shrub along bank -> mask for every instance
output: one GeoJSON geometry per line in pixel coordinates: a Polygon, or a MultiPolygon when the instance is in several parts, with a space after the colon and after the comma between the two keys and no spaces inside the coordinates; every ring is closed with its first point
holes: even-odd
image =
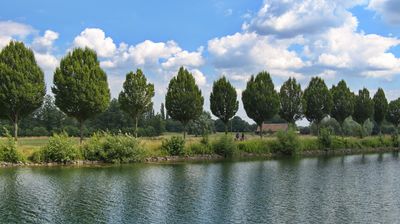
{"type": "Polygon", "coordinates": [[[301,136],[297,135],[294,131],[290,130],[286,132],[278,132],[274,138],[254,139],[243,141],[234,141],[232,136],[224,135],[211,141],[206,135],[200,140],[189,142],[180,137],[172,137],[168,139],[164,139],[161,144],[154,147],[149,147],[148,142],[144,142],[129,135],[118,134],[98,133],[89,138],[81,145],[76,144],[76,142],[66,134],[61,134],[50,137],[46,145],[35,151],[29,155],[23,155],[19,149],[17,149],[15,141],[9,136],[6,140],[0,143],[0,161],[15,163],[20,161],[24,162],[28,161],[36,163],[56,163],[65,164],[80,160],[92,161],[108,163],[121,163],[142,162],[149,158],[153,158],[169,156],[176,156],[183,159],[187,157],[195,157],[201,155],[219,155],[226,158],[231,157],[266,156],[270,157],[283,155],[287,156],[296,155],[318,155],[325,152],[330,153],[336,152],[340,154],[341,150],[347,150],[346,153],[359,153],[377,151],[376,149],[394,150],[400,146],[400,140],[397,135],[389,136],[378,136],[362,138],[350,137],[343,137],[331,135],[329,129],[322,129],[318,138],[301,136]]]}

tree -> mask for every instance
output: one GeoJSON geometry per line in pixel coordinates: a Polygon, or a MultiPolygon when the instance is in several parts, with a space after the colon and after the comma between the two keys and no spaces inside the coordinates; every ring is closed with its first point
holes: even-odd
{"type": "Polygon", "coordinates": [[[235,115],[238,109],[239,102],[237,100],[237,94],[235,89],[228,80],[224,76],[218,80],[214,82],[212,91],[210,95],[210,108],[212,113],[217,117],[223,121],[225,125],[225,134],[227,134],[228,128],[228,123],[231,118],[235,115]]]}
{"type": "Polygon", "coordinates": [[[273,117],[278,112],[279,108],[279,97],[277,92],[275,91],[274,86],[269,73],[264,71],[264,72],[259,72],[255,78],[253,75],[247,83],[246,88],[242,94],[242,99],[245,111],[248,117],[255,121],[255,122],[260,128],[260,136],[262,139],[262,125],[264,121],[273,117]]]}
{"type": "Polygon", "coordinates": [[[295,125],[296,121],[302,118],[302,95],[303,95],[300,84],[297,83],[295,78],[290,78],[281,86],[279,95],[280,99],[280,111],[279,113],[280,117],[287,121],[289,123],[293,125],[295,125]]]}
{"type": "Polygon", "coordinates": [[[368,89],[364,88],[361,91],[360,89],[358,94],[355,98],[355,103],[353,116],[354,120],[361,124],[365,124],[364,123],[368,118],[372,118],[372,117],[374,113],[374,103],[372,99],[370,97],[368,89]]]}
{"type": "Polygon", "coordinates": [[[18,140],[18,124],[21,119],[41,106],[46,91],[43,72],[37,64],[32,50],[25,47],[24,43],[11,41],[0,53],[0,117],[10,120],[14,126],[14,138],[18,140]]]}
{"type": "Polygon", "coordinates": [[[388,106],[387,119],[396,126],[396,129],[399,126],[400,122],[400,98],[397,98],[399,99],[390,102],[388,106]]]}
{"type": "Polygon", "coordinates": [[[215,131],[214,122],[211,117],[211,114],[208,112],[203,111],[203,113],[196,119],[189,122],[188,127],[188,133],[193,134],[196,136],[201,135],[207,135],[212,133],[215,131]]]}
{"type": "Polygon", "coordinates": [[[137,69],[136,73],[130,72],[126,75],[126,79],[123,85],[123,89],[119,95],[119,102],[122,110],[129,114],[135,122],[135,137],[137,137],[138,120],[141,115],[145,112],[152,108],[153,104],[152,101],[152,97],[154,97],[154,85],[150,83],[147,83],[147,79],[141,70],[137,69]]]}
{"type": "Polygon", "coordinates": [[[182,67],[178,70],[178,75],[171,80],[169,84],[165,100],[167,112],[171,118],[179,121],[183,124],[184,128],[184,139],[186,136],[186,128],[189,121],[197,119],[201,115],[203,108],[204,99],[198,86],[196,85],[195,80],[192,74],[182,67]]]}
{"type": "Polygon", "coordinates": [[[330,92],[325,83],[321,78],[317,77],[313,77],[310,82],[307,88],[305,89],[303,97],[303,107],[305,116],[307,120],[316,124],[317,128],[317,132],[319,135],[319,125],[321,121],[325,116],[329,115],[333,104],[332,99],[330,92]]]}
{"type": "Polygon", "coordinates": [[[385,118],[387,111],[388,107],[388,103],[384,93],[383,89],[379,88],[377,92],[375,94],[373,98],[374,106],[374,119],[375,121],[378,125],[379,129],[379,133],[381,133],[381,125],[385,118]]]}
{"type": "Polygon", "coordinates": [[[165,109],[164,103],[161,103],[160,112],[161,118],[164,120],[166,120],[165,109]]]}
{"type": "Polygon", "coordinates": [[[86,120],[106,110],[110,101],[110,92],[107,81],[107,75],[101,68],[95,51],[88,48],[77,48],[70,52],[61,60],[60,65],[56,70],[54,74],[54,85],[51,89],[55,96],[55,103],[63,112],[69,116],[76,118],[80,126],[80,141],[82,144],[83,138],[83,125],[86,120]]]}
{"type": "Polygon", "coordinates": [[[345,119],[353,114],[354,110],[354,95],[347,86],[345,81],[341,80],[336,86],[333,85],[331,89],[332,100],[333,104],[331,112],[331,116],[337,120],[341,126],[342,130],[343,128],[343,123],[345,119]]]}

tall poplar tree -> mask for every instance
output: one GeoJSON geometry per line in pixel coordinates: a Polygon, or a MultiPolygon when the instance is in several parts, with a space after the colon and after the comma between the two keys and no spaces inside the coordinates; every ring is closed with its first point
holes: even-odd
{"type": "Polygon", "coordinates": [[[392,101],[391,101],[388,106],[387,118],[388,120],[389,121],[394,124],[396,128],[398,128],[400,123],[400,98],[397,99],[392,101]]]}
{"type": "Polygon", "coordinates": [[[299,83],[297,83],[295,78],[290,78],[281,86],[279,95],[280,101],[280,109],[279,113],[280,117],[287,121],[289,123],[293,125],[295,125],[296,121],[302,118],[302,97],[303,93],[301,89],[301,87],[299,83]]]}
{"type": "Polygon", "coordinates": [[[364,88],[361,90],[359,90],[358,94],[355,98],[355,103],[353,117],[355,121],[362,125],[368,118],[372,118],[372,117],[374,113],[374,103],[370,96],[368,89],[364,88]]]}
{"type": "Polygon", "coordinates": [[[342,134],[343,132],[343,123],[345,119],[353,114],[354,110],[354,95],[347,86],[346,82],[342,79],[336,86],[332,85],[331,92],[333,104],[331,112],[331,116],[337,120],[341,126],[342,130],[342,134]]]}
{"type": "Polygon", "coordinates": [[[260,136],[262,139],[262,125],[264,121],[271,118],[278,113],[279,109],[279,97],[277,92],[275,91],[273,82],[268,72],[263,71],[263,72],[258,73],[256,77],[252,76],[247,83],[246,88],[242,94],[242,100],[244,108],[246,112],[247,116],[256,122],[260,129],[260,136]]]}
{"type": "Polygon", "coordinates": [[[319,135],[319,127],[320,123],[325,116],[329,115],[333,104],[331,94],[325,83],[321,78],[317,77],[313,77],[310,82],[307,88],[305,89],[303,97],[303,107],[305,116],[307,120],[316,124],[317,126],[317,131],[319,135]]]}
{"type": "Polygon", "coordinates": [[[43,101],[46,91],[43,72],[37,64],[32,50],[26,48],[22,42],[11,41],[0,53],[0,117],[3,118],[8,119],[14,124],[14,138],[18,140],[18,124],[21,119],[35,110],[40,107],[43,101]]]}
{"type": "Polygon", "coordinates": [[[196,84],[193,75],[186,69],[180,66],[177,76],[173,77],[170,82],[168,88],[165,101],[166,105],[166,109],[169,117],[182,123],[184,127],[184,139],[186,136],[187,124],[192,120],[197,119],[201,114],[203,110],[204,99],[199,88],[196,84]]]}
{"type": "Polygon", "coordinates": [[[223,122],[225,126],[225,134],[227,134],[228,128],[228,123],[231,118],[235,115],[238,109],[239,102],[237,100],[237,94],[235,89],[228,80],[224,76],[218,80],[214,82],[212,91],[210,95],[210,106],[211,112],[223,122]]]}
{"type": "Polygon", "coordinates": [[[60,65],[55,71],[54,76],[54,85],[51,89],[55,96],[55,103],[59,109],[69,116],[76,118],[80,125],[80,142],[83,142],[83,125],[86,120],[106,110],[110,101],[110,91],[108,85],[106,73],[101,69],[96,52],[88,48],[77,48],[70,52],[61,60],[60,65]]]}
{"type": "Polygon", "coordinates": [[[377,123],[379,128],[379,132],[381,133],[381,125],[385,118],[387,112],[388,106],[388,102],[385,96],[385,94],[382,88],[379,88],[375,94],[373,98],[374,104],[374,119],[376,123],[377,123]]]}
{"type": "Polygon", "coordinates": [[[153,104],[152,101],[152,97],[154,97],[154,85],[150,83],[147,83],[147,79],[141,70],[137,69],[136,73],[130,72],[126,75],[126,79],[123,85],[123,89],[119,95],[118,101],[119,101],[122,110],[129,114],[135,122],[135,137],[137,137],[138,119],[143,113],[152,109],[153,104]]]}

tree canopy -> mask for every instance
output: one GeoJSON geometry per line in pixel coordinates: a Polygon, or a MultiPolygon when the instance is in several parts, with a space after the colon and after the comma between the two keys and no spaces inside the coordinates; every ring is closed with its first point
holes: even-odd
{"type": "Polygon", "coordinates": [[[333,103],[332,109],[331,112],[331,116],[334,118],[342,125],[345,119],[353,114],[354,110],[354,95],[347,86],[346,81],[342,80],[336,85],[338,86],[332,86],[331,92],[333,103]]]}
{"type": "Polygon", "coordinates": [[[400,122],[400,98],[397,99],[392,101],[391,101],[388,106],[387,119],[397,127],[399,126],[400,122]]]}
{"type": "Polygon", "coordinates": [[[279,114],[281,118],[294,125],[296,121],[302,118],[302,98],[303,92],[302,92],[300,84],[297,83],[295,78],[290,78],[281,86],[279,94],[280,102],[280,109],[279,114]]]}
{"type": "Polygon", "coordinates": [[[388,106],[388,102],[385,96],[383,89],[379,88],[375,94],[373,98],[374,106],[374,119],[376,123],[380,126],[384,120],[387,112],[388,106]]]}
{"type": "Polygon", "coordinates": [[[43,72],[37,64],[32,50],[25,47],[25,45],[21,42],[11,41],[8,45],[1,50],[0,55],[0,117],[8,119],[14,123],[14,136],[16,140],[18,136],[18,121],[41,106],[46,91],[43,72]]]}
{"type": "Polygon", "coordinates": [[[55,103],[64,113],[77,119],[80,124],[81,142],[83,138],[83,123],[89,118],[106,110],[110,101],[110,91],[108,85],[106,73],[101,68],[95,51],[88,48],[77,48],[70,52],[60,61],[60,66],[56,68],[54,75],[54,85],[51,89],[55,96],[55,103]]]}
{"type": "Polygon", "coordinates": [[[372,118],[372,117],[374,113],[374,103],[370,96],[368,89],[364,88],[361,90],[359,90],[358,94],[355,98],[355,103],[353,116],[354,120],[361,124],[363,124],[368,118],[372,118]]]}
{"type": "Polygon", "coordinates": [[[224,76],[218,80],[214,82],[212,91],[210,95],[210,108],[212,113],[217,117],[223,121],[225,125],[225,133],[227,133],[227,126],[229,121],[236,113],[238,109],[239,102],[237,100],[237,94],[235,89],[228,80],[224,76]]]}
{"type": "Polygon", "coordinates": [[[260,136],[262,136],[262,123],[266,120],[271,118],[278,113],[279,107],[279,97],[277,92],[275,91],[273,83],[269,73],[265,71],[258,73],[256,77],[252,76],[248,82],[245,89],[242,94],[242,99],[244,108],[248,117],[255,121],[255,122],[260,128],[260,136]]]}
{"type": "Polygon", "coordinates": [[[170,82],[168,88],[165,101],[166,105],[166,109],[169,117],[179,121],[183,124],[184,128],[184,137],[186,137],[186,127],[189,122],[198,118],[201,114],[203,110],[204,99],[199,88],[196,84],[193,75],[185,68],[181,67],[178,72],[177,76],[173,77],[170,82]]]}
{"type": "Polygon", "coordinates": [[[333,104],[331,94],[325,83],[321,78],[317,77],[313,77],[310,82],[307,88],[305,89],[303,99],[303,107],[305,116],[309,122],[315,122],[318,126],[321,121],[325,116],[329,115],[333,104]]]}
{"type": "Polygon", "coordinates": [[[135,135],[137,138],[137,132],[138,120],[141,115],[145,112],[153,108],[152,98],[154,97],[154,85],[150,83],[147,83],[147,79],[141,70],[137,69],[136,73],[130,72],[126,75],[126,79],[123,85],[123,89],[119,95],[118,99],[122,110],[129,114],[135,122],[135,135]]]}

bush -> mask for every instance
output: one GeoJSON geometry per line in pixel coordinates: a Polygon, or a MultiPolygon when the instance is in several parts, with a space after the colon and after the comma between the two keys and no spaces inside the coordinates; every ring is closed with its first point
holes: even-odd
{"type": "Polygon", "coordinates": [[[300,142],[298,137],[296,133],[293,129],[289,129],[288,131],[280,131],[277,133],[277,137],[278,149],[277,147],[278,152],[282,153],[286,155],[293,155],[297,153],[299,151],[300,147],[300,142]]]}
{"type": "Polygon", "coordinates": [[[189,149],[192,154],[198,154],[202,155],[207,154],[212,154],[213,152],[211,146],[208,144],[196,143],[194,143],[190,145],[189,149]]]}
{"type": "Polygon", "coordinates": [[[169,139],[165,139],[163,140],[161,148],[167,152],[168,152],[168,154],[173,156],[180,155],[184,155],[185,153],[185,141],[182,137],[174,136],[169,139]]]}
{"type": "Polygon", "coordinates": [[[319,150],[320,148],[319,140],[315,138],[304,138],[302,139],[301,140],[301,150],[304,151],[310,151],[319,150]]]}
{"type": "Polygon", "coordinates": [[[273,141],[269,141],[257,139],[258,140],[253,140],[243,141],[238,143],[238,150],[241,151],[249,153],[255,153],[260,154],[267,153],[271,153],[271,142],[273,141]]]}
{"type": "Polygon", "coordinates": [[[46,128],[42,127],[34,127],[31,132],[31,136],[48,136],[49,134],[49,133],[46,128]]]}
{"type": "Polygon", "coordinates": [[[34,155],[38,158],[42,157],[41,158],[43,161],[48,162],[59,162],[64,163],[76,160],[80,158],[81,156],[79,148],[74,143],[73,139],[69,138],[67,134],[65,133],[61,133],[63,134],[56,134],[49,138],[49,140],[47,144],[42,148],[40,153],[42,154],[41,156],[37,155],[34,155]]]}
{"type": "Polygon", "coordinates": [[[21,154],[18,151],[16,147],[16,143],[13,137],[6,131],[5,133],[7,138],[6,142],[1,144],[0,145],[0,161],[15,163],[23,160],[23,158],[21,154]]]}
{"type": "Polygon", "coordinates": [[[318,137],[318,141],[321,149],[327,149],[331,148],[332,142],[331,132],[330,130],[326,128],[322,128],[318,137]]]}
{"type": "Polygon", "coordinates": [[[113,135],[105,133],[101,134],[95,134],[83,144],[83,154],[85,159],[92,161],[99,161],[117,163],[135,162],[142,161],[145,157],[145,153],[143,149],[140,145],[136,138],[129,135],[113,135]]]}
{"type": "Polygon", "coordinates": [[[235,153],[237,148],[235,143],[232,137],[227,135],[224,135],[217,140],[213,142],[212,147],[214,152],[225,157],[232,157],[235,153]]]}
{"type": "Polygon", "coordinates": [[[361,125],[359,124],[350,117],[348,118],[346,118],[343,124],[343,129],[344,135],[351,136],[363,137],[364,134],[363,133],[364,131],[361,125]]]}
{"type": "Polygon", "coordinates": [[[308,135],[312,132],[311,131],[310,127],[300,127],[299,130],[300,134],[303,135],[308,135]]]}

